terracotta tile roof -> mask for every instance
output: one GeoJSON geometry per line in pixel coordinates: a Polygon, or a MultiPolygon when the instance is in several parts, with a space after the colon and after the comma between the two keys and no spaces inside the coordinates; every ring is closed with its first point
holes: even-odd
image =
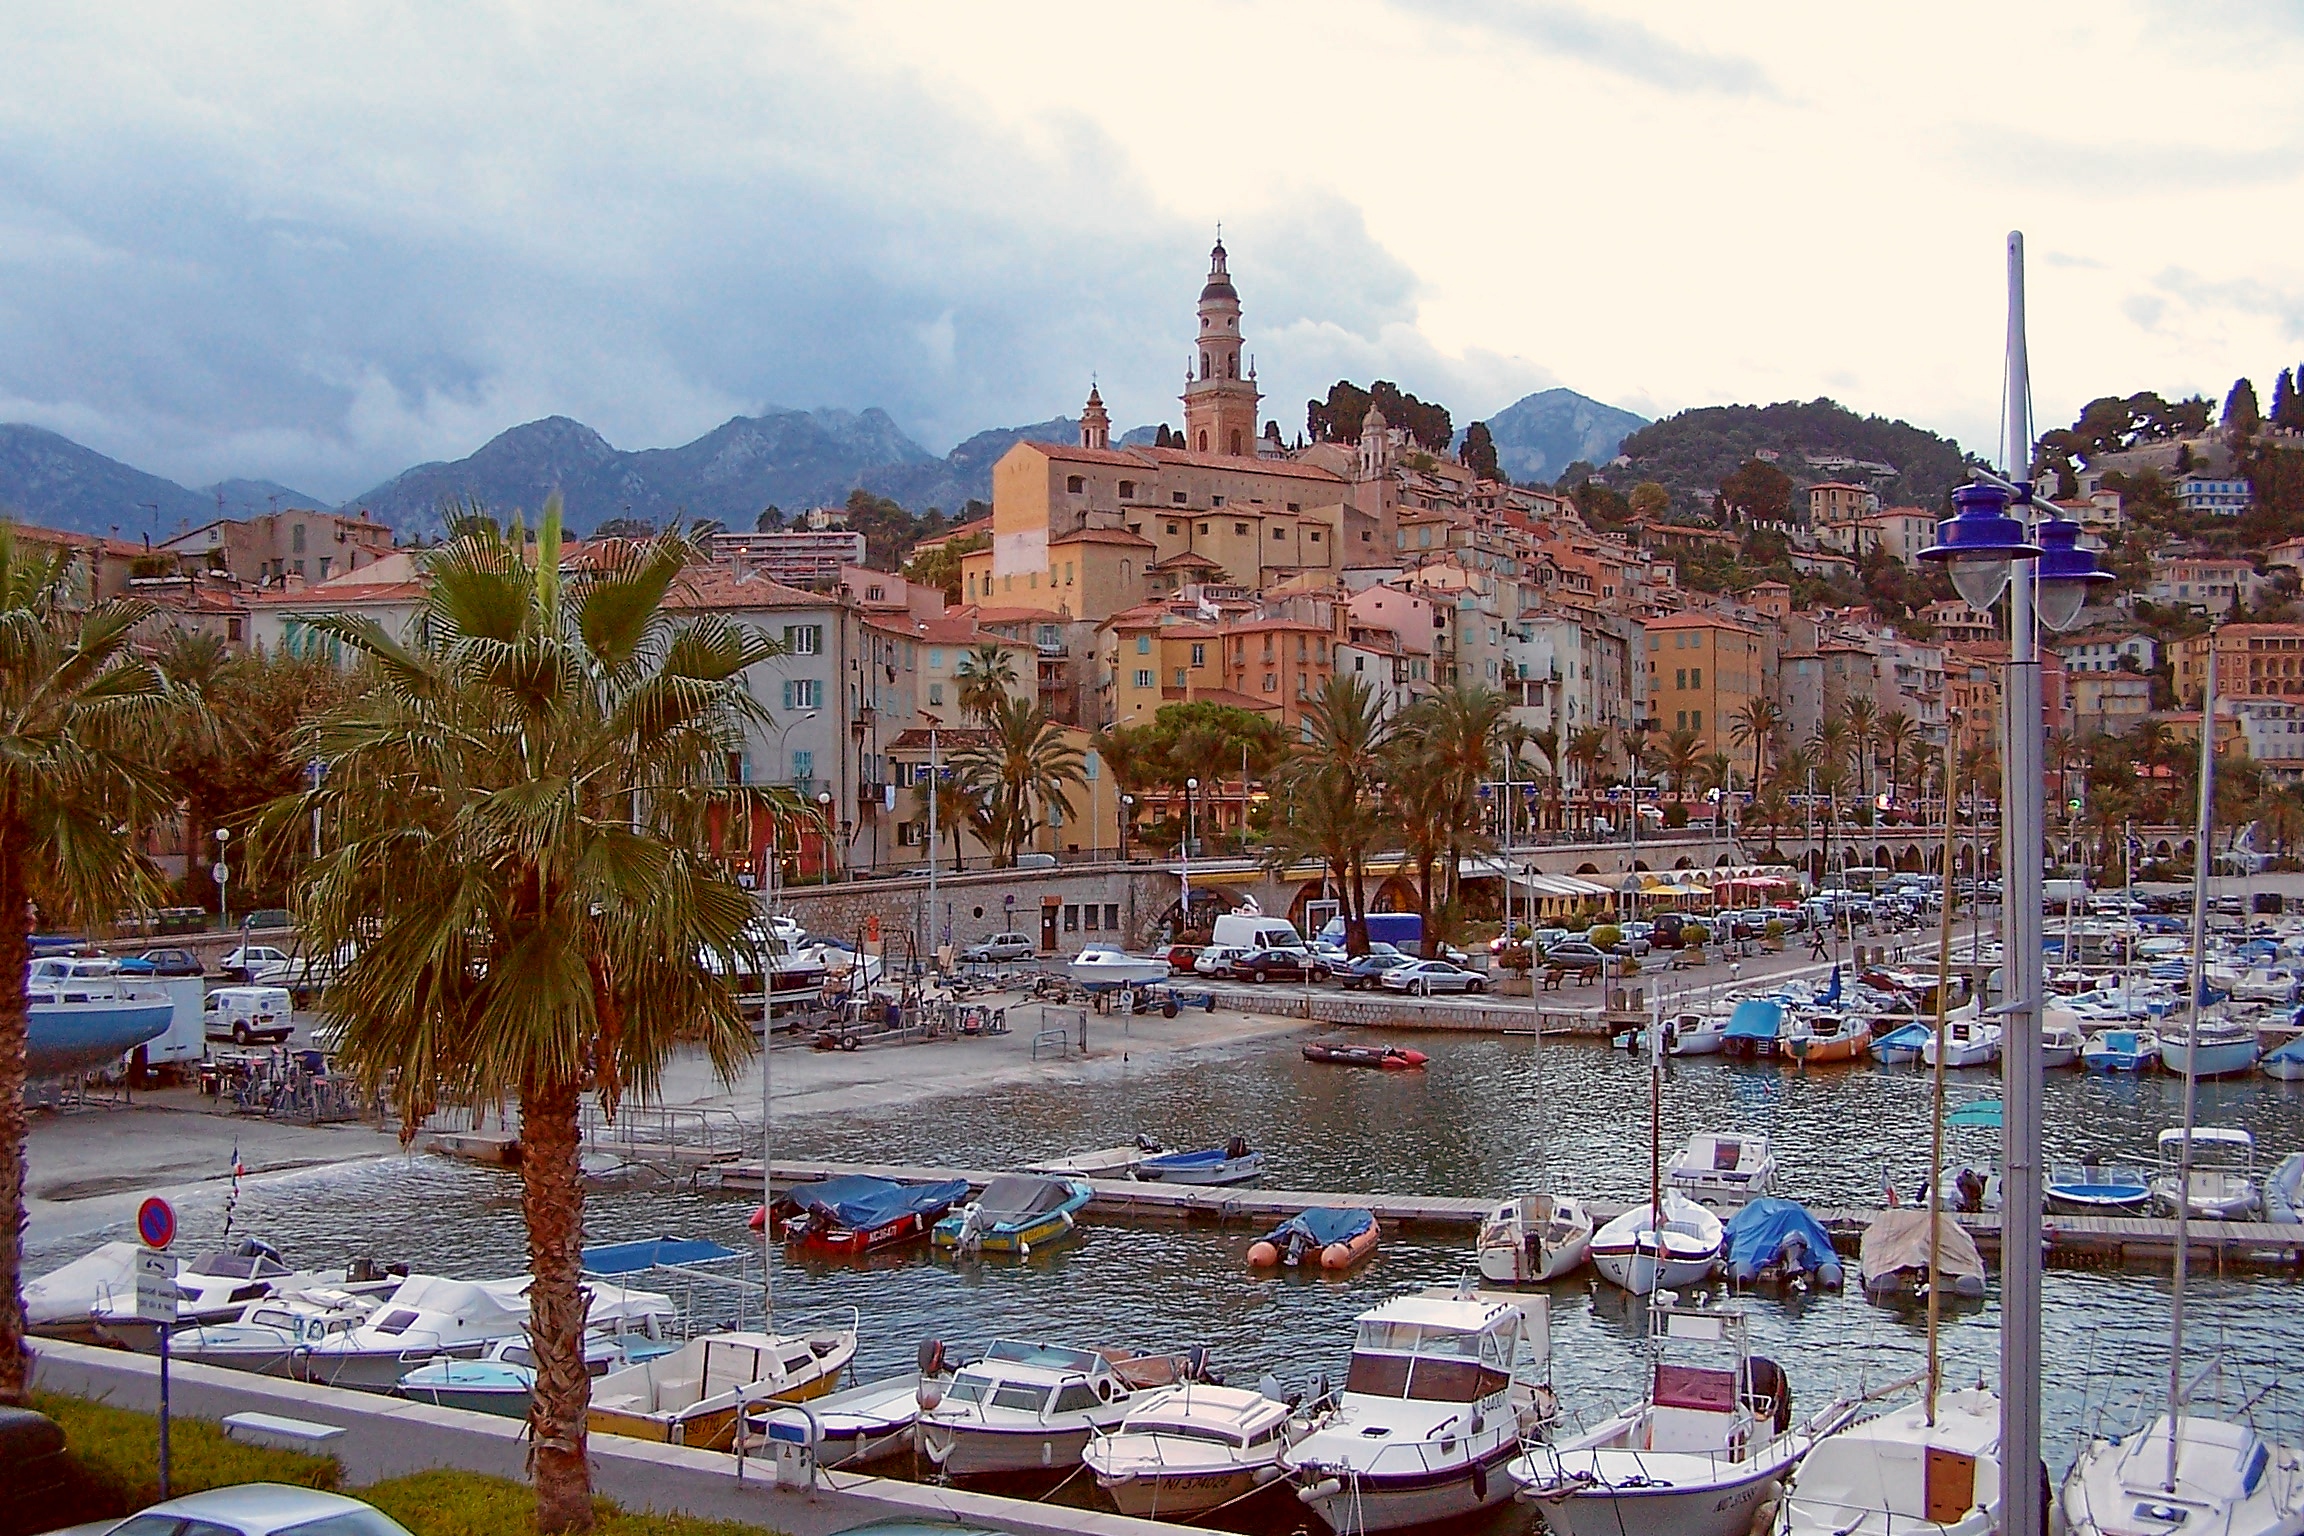
{"type": "Polygon", "coordinates": [[[1279,711],[1283,706],[1277,697],[1265,698],[1224,688],[1204,688],[1192,690],[1193,701],[1236,707],[1256,712],[1279,711]]]}
{"type": "Polygon", "coordinates": [[[1217,562],[1195,551],[1187,550],[1152,563],[1147,570],[1162,570],[1180,567],[1189,567],[1222,570],[1222,566],[1217,562]]]}
{"type": "Polygon", "coordinates": [[[843,601],[839,594],[816,594],[760,576],[717,565],[692,566],[669,591],[664,604],[668,608],[691,611],[736,608],[838,608],[843,601]]]}
{"type": "Polygon", "coordinates": [[[1027,441],[1016,446],[1039,452],[1054,461],[1143,469],[1190,468],[1272,476],[1342,485],[1344,477],[1314,466],[1287,460],[1224,456],[1145,446],[1125,449],[1094,449],[1027,441]]]}
{"type": "Polygon", "coordinates": [[[1649,630],[1710,629],[1724,629],[1746,634],[1758,633],[1747,626],[1715,614],[1690,612],[1647,622],[1643,627],[1649,630]]]}
{"type": "Polygon", "coordinates": [[[1156,548],[1154,541],[1124,529],[1083,527],[1070,533],[1050,539],[1051,545],[1086,543],[1101,543],[1146,548],[1156,548]]]}
{"type": "Polygon", "coordinates": [[[384,603],[399,603],[419,599],[425,594],[425,584],[418,579],[397,582],[359,583],[339,587],[333,582],[297,588],[274,589],[255,594],[248,599],[251,606],[329,608],[384,603]]]}

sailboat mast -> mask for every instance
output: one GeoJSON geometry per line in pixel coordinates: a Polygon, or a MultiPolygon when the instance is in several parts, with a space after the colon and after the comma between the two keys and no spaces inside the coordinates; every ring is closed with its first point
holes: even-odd
{"type": "Polygon", "coordinates": [[[773,1334],[773,1272],[776,1243],[773,1221],[772,1135],[772,1081],[773,981],[771,973],[767,1006],[763,1012],[761,1043],[763,1128],[762,1138],[763,1334],[773,1334]]]}
{"type": "Polygon", "coordinates": [[[2214,712],[2216,693],[2216,634],[2210,630],[2201,713],[2198,799],[2195,848],[2195,869],[2184,1069],[2183,1115],[2177,1178],[2175,1251],[2172,1269],[2171,1328],[2168,1410],[2170,1425],[2164,1489],[2173,1493],[2177,1481],[2181,1410],[2186,1279],[2188,1267],[2188,1226],[2194,1129],[2197,1109],[2197,1043],[2202,989],[2205,983],[2205,934],[2213,818],[2214,712]]]}
{"type": "MultiPolygon", "coordinates": [[[[1941,1206],[1940,1187],[1944,1160],[1946,1032],[1952,934],[1955,829],[1948,802],[1942,849],[1943,888],[1939,924],[1939,943],[1934,1022],[1936,1049],[1931,1157],[1929,1179],[1929,1245],[1925,1419],[1931,1427],[1935,1425],[1940,1373],[1939,1341],[1941,1240],[1940,1235],[1941,1206]]],[[[1953,710],[1947,720],[1947,753],[1956,753],[1961,714],[1953,710]]]]}
{"type": "Polygon", "coordinates": [[[1661,998],[1659,994],[1649,1034],[1649,1051],[1651,1066],[1651,1199],[1649,1209],[1653,1254],[1650,1293],[1652,1297],[1660,1286],[1662,1270],[1661,1163],[1660,1103],[1663,1046],[1661,1024],[1661,998]]]}

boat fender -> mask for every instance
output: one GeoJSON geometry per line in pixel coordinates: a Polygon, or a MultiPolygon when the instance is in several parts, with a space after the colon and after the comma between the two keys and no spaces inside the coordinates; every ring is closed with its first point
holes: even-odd
{"type": "Polygon", "coordinates": [[[1276,1246],[1269,1241],[1260,1240],[1252,1245],[1248,1253],[1248,1261],[1252,1267],[1269,1267],[1279,1263],[1281,1256],[1276,1246]]]}
{"type": "Polygon", "coordinates": [[[1477,1501],[1485,1502],[1487,1496],[1488,1482],[1487,1472],[1485,1464],[1477,1460],[1472,1463],[1471,1472],[1471,1486],[1477,1501]]]}
{"type": "Polygon", "coordinates": [[[1193,1345],[1186,1351],[1187,1380],[1207,1380],[1208,1353],[1205,1346],[1193,1345]]]}
{"type": "Polygon", "coordinates": [[[1786,1374],[1778,1363],[1765,1356],[1753,1356],[1749,1358],[1743,1402],[1757,1413],[1773,1402],[1773,1427],[1778,1435],[1789,1429],[1792,1416],[1792,1393],[1786,1374]]]}
{"type": "Polygon", "coordinates": [[[1307,1504],[1333,1497],[1341,1492],[1343,1486],[1341,1480],[1335,1477],[1329,1477],[1298,1489],[1298,1498],[1307,1504]]]}

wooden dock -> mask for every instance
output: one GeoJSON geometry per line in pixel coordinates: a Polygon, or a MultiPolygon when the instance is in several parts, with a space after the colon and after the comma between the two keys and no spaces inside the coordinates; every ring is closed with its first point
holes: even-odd
{"type": "MultiPolygon", "coordinates": [[[[1284,1190],[1249,1186],[1222,1188],[1176,1185],[1088,1175],[1094,1195],[1085,1214],[1094,1221],[1262,1226],[1317,1207],[1369,1209],[1383,1223],[1406,1229],[1429,1227],[1470,1234],[1496,1202],[1490,1198],[1284,1190]]],[[[2043,1227],[2044,1253],[2050,1262],[2079,1267],[2130,1262],[2166,1263],[2175,1248],[2175,1222],[2167,1219],[2051,1215],[2043,1227]]],[[[2195,1262],[2232,1268],[2304,1267],[2304,1224],[2193,1221],[2188,1245],[2195,1262]]],[[[773,1165],[778,1189],[859,1173],[908,1183],[966,1178],[976,1190],[1008,1171],[781,1159],[773,1165]]],[[[1853,1254],[1865,1228],[1882,1213],[1877,1207],[1813,1210],[1842,1252],[1853,1254]]],[[[734,1162],[707,1169],[703,1176],[726,1190],[758,1194],[761,1164],[734,1162]]],[[[1117,1148],[1036,1164],[1031,1171],[1114,1170],[1126,1165],[1117,1148]]],[[[1955,1215],[1984,1252],[1997,1254],[2002,1236],[1999,1214],[1955,1215]]],[[[1624,1202],[1587,1201],[1596,1222],[1606,1222],[1627,1208],[1624,1202]]]]}

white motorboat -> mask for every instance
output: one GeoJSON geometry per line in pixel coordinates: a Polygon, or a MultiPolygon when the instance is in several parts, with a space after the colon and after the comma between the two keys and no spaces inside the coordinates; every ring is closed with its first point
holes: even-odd
{"type": "Polygon", "coordinates": [[[2291,1005],[2298,1001],[2300,982],[2304,982],[2304,974],[2293,964],[2271,961],[2260,961],[2242,968],[2208,967],[2206,974],[2210,985],[2226,990],[2237,1002],[2291,1005]]]}
{"type": "Polygon", "coordinates": [[[1150,1144],[1150,1150],[1131,1167],[1131,1175],[1141,1181],[1217,1186],[1247,1182],[1262,1175],[1262,1154],[1250,1146],[1245,1137],[1237,1136],[1221,1147],[1179,1151],[1161,1150],[1156,1143],[1150,1144]]]}
{"type": "Polygon", "coordinates": [[[1116,946],[1092,945],[1085,946],[1067,966],[1071,978],[1093,992],[1129,987],[1138,987],[1166,981],[1172,972],[1167,958],[1133,956],[1116,946]]]}
{"type": "Polygon", "coordinates": [[[2266,1051],[2259,1060],[2259,1066],[2266,1075],[2280,1081],[2304,1081],[2304,1035],[2296,1035],[2266,1051]]]}
{"type": "Polygon", "coordinates": [[[2163,1028],[2158,1043],[2162,1065],[2169,1071],[2183,1076],[2189,1059],[2201,1079],[2246,1073],[2255,1066],[2259,1051],[2255,1028],[2243,1021],[2204,1017],[2193,1020],[2189,1033],[2181,1024],[2163,1028]]]}
{"type": "Polygon", "coordinates": [[[1777,1166],[1766,1137],[1701,1133],[1694,1136],[1668,1166],[1665,1173],[1667,1187],[1704,1205],[1735,1205],[1773,1191],[1777,1166]]]}
{"type": "Polygon", "coordinates": [[[2040,1032],[2040,1050],[2043,1068],[2051,1070],[2079,1065],[2086,1042],[2086,1035],[2075,1021],[2048,1019],[2043,1022],[2040,1032]]]}
{"type": "Polygon", "coordinates": [[[2140,1167],[2117,1163],[2108,1164],[2091,1157],[2079,1163],[2052,1166],[2042,1189],[2049,1210],[2057,1213],[2092,1215],[2143,1215],[2151,1203],[2150,1179],[2140,1167]]]}
{"type": "Polygon", "coordinates": [[[939,1471],[951,1477],[1077,1469],[1092,1435],[1116,1429],[1142,1395],[1204,1376],[1204,1358],[1199,1351],[1155,1356],[998,1339],[981,1358],[946,1374],[939,1346],[924,1349],[917,1434],[919,1448],[939,1471]]]}
{"type": "MultiPolygon", "coordinates": [[[[409,1370],[439,1356],[478,1360],[502,1339],[526,1337],[529,1276],[486,1281],[465,1281],[436,1276],[411,1275],[365,1319],[351,1328],[335,1331],[297,1351],[290,1361],[290,1374],[309,1382],[379,1392],[390,1392],[409,1370]]],[[[600,1332],[660,1334],[677,1315],[669,1297],[591,1280],[587,1328],[600,1332]]]]}
{"type": "Polygon", "coordinates": [[[1520,1196],[1500,1203],[1482,1223],[1477,1240],[1477,1259],[1483,1279],[1504,1284],[1540,1284],[1573,1272],[1586,1261],[1594,1232],[1594,1220],[1582,1203],[1570,1197],[1536,1194],[1520,1196]]]}
{"type": "MultiPolygon", "coordinates": [[[[2261,1205],[2252,1135],[2243,1129],[2227,1127],[2198,1127],[2190,1133],[2192,1157],[2189,1173],[2189,1214],[2195,1217],[2222,1220],[2247,1220],[2261,1205]]],[[[2152,1203],[2160,1211],[2174,1215],[2179,1204],[2178,1189],[2185,1183],[2179,1165],[2187,1134],[2181,1126],[2163,1130],[2157,1139],[2161,1169],[2151,1182],[2152,1203]]]]}
{"type": "Polygon", "coordinates": [[[316,1289],[249,1302],[235,1319],[184,1326],[171,1333],[170,1352],[175,1360],[286,1378],[294,1375],[294,1364],[300,1355],[365,1324],[377,1306],[375,1298],[330,1289],[316,1289]]]}
{"type": "MultiPolygon", "coordinates": [[[[1944,1064],[1951,1068],[1983,1066],[1999,1061],[2002,1049],[2002,1026],[1996,1023],[1979,1022],[1972,1013],[1965,1017],[1949,1017],[1945,1020],[1942,1041],[1944,1064]]],[[[1920,1048],[1923,1064],[1934,1066],[1938,1058],[1939,1037],[1932,1033],[1920,1048]]]]}
{"type": "Polygon", "coordinates": [[[1726,1012],[1683,1012],[1666,1018],[1663,1022],[1665,1052],[1675,1056],[1694,1056],[1720,1053],[1730,1017],[1726,1012]]]}
{"type": "Polygon", "coordinates": [[[2138,1073],[2149,1071],[2158,1059],[2159,1041],[2154,1031],[2143,1029],[2110,1028],[2101,1030],[2088,1038],[2082,1050],[2082,1065],[2091,1072],[2138,1073]]]}
{"type": "Polygon", "coordinates": [[[2138,1531],[2211,1533],[2215,1536],[2295,1536],[2304,1530],[2304,1458],[2296,1450],[2265,1443],[2247,1426],[2192,1414],[2161,1415],[2142,1433],[2094,1438],[2079,1455],[2064,1485],[2060,1504],[2069,1536],[2125,1536],[2138,1531]],[[2176,1443],[2176,1470],[2172,1487],[2168,1476],[2172,1427],[2176,1443]]]}
{"type": "Polygon", "coordinates": [[[1307,1426],[1293,1416],[1287,1404],[1254,1391],[1203,1383],[1184,1383],[1141,1396],[1115,1429],[1093,1433],[1082,1457],[1097,1482],[1127,1516],[1187,1519],[1233,1501],[1283,1476],[1280,1456],[1307,1426]]]}
{"type": "Polygon", "coordinates": [[[1331,1416],[1285,1451],[1281,1461],[1297,1484],[1297,1495],[1340,1536],[1355,1536],[1464,1516],[1511,1496],[1503,1466],[1553,1420],[1556,1406],[1543,1380],[1545,1342],[1542,1297],[1508,1298],[1458,1293],[1449,1296],[1400,1296],[1360,1315],[1345,1387],[1331,1416]]]}
{"type": "Polygon", "coordinates": [[[808,1401],[827,1395],[854,1358],[859,1334],[853,1310],[844,1324],[776,1332],[734,1331],[693,1337],[673,1352],[629,1366],[593,1383],[587,1424],[592,1432],[723,1451],[733,1446],[742,1414],[769,1401],[808,1401]]]}
{"type": "MultiPolygon", "coordinates": [[[[498,1340],[478,1361],[449,1356],[436,1357],[402,1376],[394,1395],[442,1406],[520,1419],[529,1417],[536,1377],[534,1347],[528,1338],[498,1340]]],[[[671,1342],[634,1333],[587,1335],[582,1342],[586,1374],[596,1378],[675,1348],[671,1342]]]]}
{"type": "Polygon", "coordinates": [[[1663,1226],[1659,1232],[1649,1203],[1635,1206],[1601,1227],[1592,1238],[1589,1250],[1592,1262],[1606,1280],[1636,1294],[1646,1295],[1660,1287],[1675,1288],[1693,1284],[1708,1276],[1721,1260],[1725,1243],[1724,1227],[1718,1215],[1675,1191],[1667,1190],[1662,1198],[1663,1226]]]}
{"type": "Polygon", "coordinates": [[[1773,1536],[1993,1536],[1999,1528],[2001,1489],[1999,1454],[2002,1405],[1995,1394],[1980,1387],[1938,1394],[1932,1422],[1923,1398],[1818,1439],[1787,1479],[1773,1536]]]}
{"type": "Polygon", "coordinates": [[[806,1410],[775,1403],[746,1413],[746,1429],[751,1444],[758,1445],[772,1438],[769,1424],[772,1419],[804,1430],[812,1421],[817,1435],[815,1453],[818,1466],[828,1468],[861,1466],[903,1451],[914,1443],[920,1376],[909,1374],[839,1390],[809,1401],[806,1410]]]}
{"type": "MultiPolygon", "coordinates": [[[[147,1350],[157,1349],[156,1326],[137,1317],[134,1286],[135,1243],[109,1242],[24,1287],[31,1330],[35,1334],[147,1350]]],[[[346,1289],[374,1295],[395,1288],[400,1278],[364,1260],[320,1271],[295,1271],[270,1244],[244,1238],[228,1249],[207,1253],[178,1270],[178,1324],[231,1321],[255,1300],[318,1288],[346,1289]]]]}
{"type": "Polygon", "coordinates": [[[1743,1312],[1671,1306],[1654,1309],[1665,1340],[1724,1346],[1734,1357],[1727,1365],[1691,1365],[1658,1359],[1639,1400],[1586,1433],[1532,1449],[1507,1468],[1523,1499],[1537,1505],[1552,1536],[1619,1536],[1630,1530],[1649,1536],[1744,1536],[1784,1476],[1817,1439],[1846,1424],[1856,1403],[1838,1398],[1796,1427],[1792,1421],[1791,1389],[1780,1367],[1750,1353],[1743,1312]]]}

